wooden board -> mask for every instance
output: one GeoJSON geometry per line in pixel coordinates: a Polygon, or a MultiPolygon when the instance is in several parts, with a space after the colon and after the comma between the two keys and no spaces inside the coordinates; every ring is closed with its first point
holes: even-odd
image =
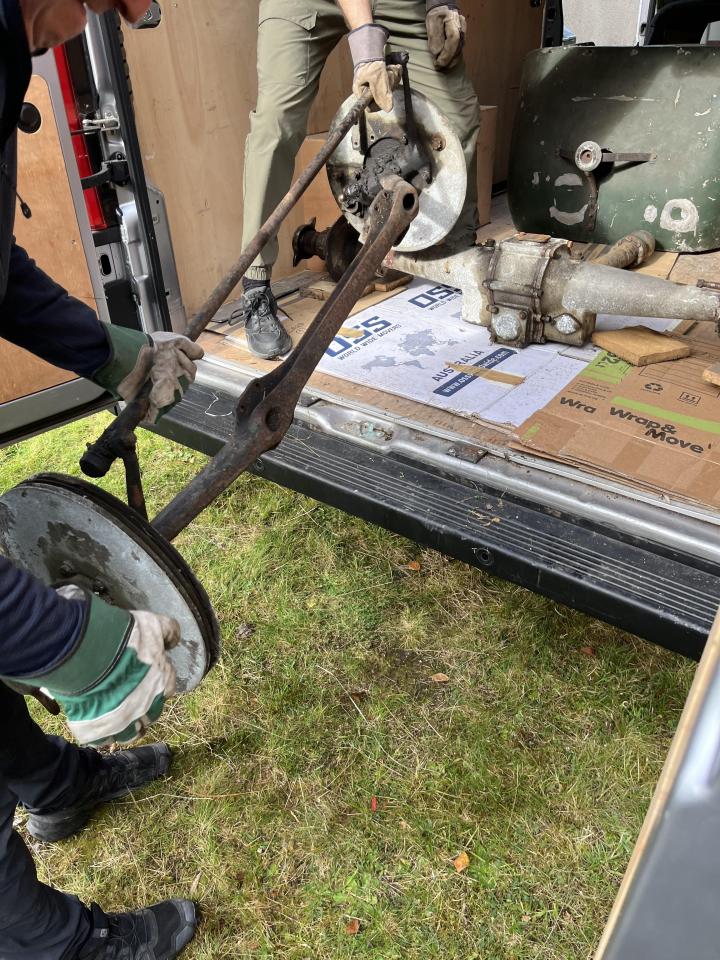
{"type": "MultiPolygon", "coordinates": [[[[163,21],[155,31],[125,31],[125,44],[134,93],[134,103],[146,174],[165,194],[184,302],[189,312],[195,311],[238,255],[242,230],[242,176],[245,141],[256,96],[256,49],[258,0],[177,0],[163,6],[163,21]]],[[[542,6],[493,0],[466,0],[461,4],[468,18],[467,67],[482,103],[499,105],[495,179],[504,179],[524,55],[541,41],[542,6]]],[[[326,63],[319,95],[310,116],[309,130],[314,133],[328,129],[335,112],[350,90],[352,72],[345,41],[341,41],[326,63]]],[[[302,208],[290,215],[280,235],[281,255],[274,273],[278,278],[292,273],[291,237],[304,216],[302,208]]]]}
{"type": "MultiPolygon", "coordinates": [[[[42,269],[65,287],[72,294],[94,308],[95,301],[56,126],[48,87],[44,78],[33,76],[25,99],[38,107],[43,121],[38,132],[31,135],[20,133],[18,137],[18,190],[33,211],[33,217],[27,221],[17,206],[15,232],[17,242],[26,249],[42,269]]],[[[5,341],[0,341],[0,404],[74,379],[74,375],[45,363],[24,350],[5,341]]]]}
{"type": "Polygon", "coordinates": [[[494,169],[494,182],[506,181],[513,125],[518,103],[524,58],[541,44],[544,5],[541,1],[536,8],[525,0],[463,0],[460,6],[467,19],[467,33],[464,57],[469,74],[482,104],[494,104],[498,106],[497,142],[494,169]]]}
{"type": "Polygon", "coordinates": [[[592,343],[635,366],[641,366],[689,357],[691,352],[690,346],[642,326],[632,326],[612,331],[595,331],[592,335],[592,343]]]}
{"type": "Polygon", "coordinates": [[[702,376],[703,380],[713,385],[720,386],[720,364],[714,364],[704,371],[702,376]]]}

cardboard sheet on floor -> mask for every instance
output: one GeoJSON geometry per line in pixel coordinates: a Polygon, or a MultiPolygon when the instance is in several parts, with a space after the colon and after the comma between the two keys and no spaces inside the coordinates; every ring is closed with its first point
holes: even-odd
{"type": "MultiPolygon", "coordinates": [[[[461,321],[461,294],[453,288],[416,280],[391,298],[355,314],[340,331],[318,366],[320,372],[419,402],[508,430],[520,425],[547,404],[583,371],[599,351],[591,346],[581,349],[555,344],[533,346],[520,351],[491,343],[488,329],[461,321]]],[[[636,318],[608,318],[598,323],[608,329],[637,322],[636,318]]],[[[666,330],[673,321],[646,321],[653,329],[666,330]]]]}
{"type": "Polygon", "coordinates": [[[416,280],[395,296],[352,317],[334,340],[317,368],[324,373],[449,411],[466,418],[479,419],[498,425],[518,425],[543,406],[582,370],[588,360],[564,356],[559,348],[546,346],[520,351],[492,344],[486,328],[465,323],[461,318],[461,294],[452,288],[416,280]]]}
{"type": "Polygon", "coordinates": [[[600,351],[586,368],[540,411],[532,415],[518,430],[516,446],[562,462],[577,465],[602,475],[631,481],[655,492],[675,495],[710,507],[720,507],[720,388],[703,380],[704,369],[720,360],[720,342],[709,324],[699,324],[684,338],[692,349],[691,357],[645,367],[634,367],[600,351]]]}

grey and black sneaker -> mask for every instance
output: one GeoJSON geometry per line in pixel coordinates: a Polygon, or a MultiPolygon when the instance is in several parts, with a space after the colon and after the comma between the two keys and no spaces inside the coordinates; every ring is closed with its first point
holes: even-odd
{"type": "Polygon", "coordinates": [[[277,316],[278,309],[276,300],[269,286],[254,287],[244,292],[240,307],[230,320],[230,324],[244,323],[248,348],[254,355],[264,359],[271,359],[288,353],[292,347],[292,340],[277,316]]]}
{"type": "Polygon", "coordinates": [[[152,781],[166,775],[171,761],[171,751],[166,743],[158,743],[104,755],[97,773],[87,785],[82,798],[70,806],[53,810],[30,810],[26,826],[29,833],[37,840],[51,842],[62,840],[78,832],[87,822],[98,805],[120,798],[142,787],[152,781]]]}
{"type": "Polygon", "coordinates": [[[173,960],[193,938],[197,925],[196,905],[190,900],[175,899],[165,901],[150,907],[133,912],[107,915],[95,904],[91,907],[95,929],[79,953],[77,960],[173,960]]]}

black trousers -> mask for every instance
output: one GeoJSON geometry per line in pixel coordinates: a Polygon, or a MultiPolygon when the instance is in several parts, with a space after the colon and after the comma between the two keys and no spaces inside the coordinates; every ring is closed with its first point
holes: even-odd
{"type": "Polygon", "coordinates": [[[18,803],[31,810],[50,812],[70,805],[82,796],[86,784],[98,769],[99,757],[96,751],[79,748],[60,738],[46,735],[30,717],[24,698],[0,683],[0,960],[74,960],[93,929],[90,910],[77,898],[39,882],[31,854],[21,837],[12,827],[18,803]]]}

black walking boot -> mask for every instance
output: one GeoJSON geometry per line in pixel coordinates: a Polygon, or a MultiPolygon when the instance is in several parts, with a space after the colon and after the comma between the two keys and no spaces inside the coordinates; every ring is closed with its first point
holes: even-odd
{"type": "Polygon", "coordinates": [[[271,359],[288,353],[292,347],[292,340],[277,316],[278,307],[274,296],[269,286],[253,286],[244,292],[239,310],[230,320],[230,324],[244,323],[248,348],[255,356],[265,359],[271,359]]]}
{"type": "Polygon", "coordinates": [[[87,822],[98,805],[120,798],[161,777],[165,776],[170,766],[171,754],[170,748],[164,743],[159,743],[101,755],[101,764],[96,774],[87,784],[84,794],[76,803],[64,808],[53,810],[30,810],[26,826],[29,833],[37,840],[51,842],[62,840],[78,832],[87,822]]]}
{"type": "Polygon", "coordinates": [[[78,955],[77,960],[173,960],[191,940],[197,927],[197,916],[194,902],[175,898],[138,911],[116,914],[106,914],[94,904],[92,908],[94,931],[78,955]]]}

